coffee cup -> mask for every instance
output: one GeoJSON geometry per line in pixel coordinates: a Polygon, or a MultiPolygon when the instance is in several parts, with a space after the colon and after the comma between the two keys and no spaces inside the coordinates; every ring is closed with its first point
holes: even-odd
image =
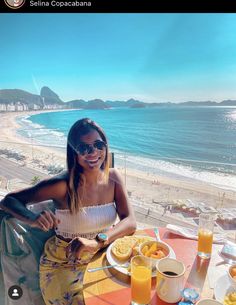
{"type": "Polygon", "coordinates": [[[171,258],[163,258],[157,262],[156,266],[157,272],[157,278],[156,291],[159,298],[164,301],[168,303],[174,303],[178,302],[181,298],[181,292],[184,287],[184,281],[185,267],[183,263],[175,259],[171,258]]]}

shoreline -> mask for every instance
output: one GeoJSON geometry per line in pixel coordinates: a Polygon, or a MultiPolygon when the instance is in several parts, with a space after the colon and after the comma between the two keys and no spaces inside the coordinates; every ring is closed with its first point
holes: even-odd
{"type": "Polygon", "coordinates": [[[25,163],[32,163],[33,159],[34,159],[43,164],[46,162],[46,165],[50,160],[51,156],[51,161],[55,161],[55,156],[57,157],[59,162],[65,162],[65,157],[63,153],[55,149],[44,146],[40,146],[36,143],[23,136],[16,131],[21,128],[17,121],[20,117],[29,115],[29,116],[46,112],[54,112],[56,111],[46,110],[44,111],[35,111],[33,112],[29,111],[22,113],[23,112],[13,113],[7,113],[2,115],[1,122],[1,140],[0,147],[10,148],[7,144],[11,144],[11,148],[20,150],[26,157],[25,163]],[[4,139],[6,144],[4,146],[4,139]]]}
{"type": "MultiPolygon", "coordinates": [[[[224,206],[231,207],[235,206],[236,196],[236,191],[224,189],[203,182],[187,179],[180,179],[172,178],[162,175],[158,175],[138,170],[127,168],[126,170],[118,167],[124,179],[128,191],[131,196],[150,203],[150,205],[154,201],[171,201],[178,199],[188,198],[194,201],[201,202],[206,202],[210,205],[216,207],[222,204],[222,200],[224,206]]],[[[51,165],[58,166],[65,166],[66,162],[66,158],[65,153],[53,147],[45,147],[31,141],[16,132],[21,127],[16,120],[23,116],[28,116],[48,112],[53,112],[66,111],[62,109],[63,110],[28,111],[27,112],[1,113],[1,136],[0,149],[14,149],[21,152],[26,158],[23,165],[36,168],[40,162],[42,164],[46,167],[51,165]]]]}

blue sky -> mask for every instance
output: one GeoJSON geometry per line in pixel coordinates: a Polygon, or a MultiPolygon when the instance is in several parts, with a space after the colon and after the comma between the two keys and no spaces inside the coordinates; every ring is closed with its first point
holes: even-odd
{"type": "Polygon", "coordinates": [[[236,14],[149,14],[0,14],[0,89],[18,88],[38,94],[42,86],[48,86],[58,94],[62,100],[82,99],[87,100],[98,98],[105,100],[126,100],[130,98],[134,98],[148,102],[179,102],[191,100],[197,101],[210,100],[221,101],[225,99],[236,99],[236,14]]]}

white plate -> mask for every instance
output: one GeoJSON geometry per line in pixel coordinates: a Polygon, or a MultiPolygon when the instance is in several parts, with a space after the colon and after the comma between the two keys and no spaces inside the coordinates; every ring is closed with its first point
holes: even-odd
{"type": "MultiPolygon", "coordinates": [[[[110,264],[112,265],[125,263],[129,261],[127,261],[121,262],[116,259],[113,255],[111,251],[112,246],[114,242],[112,243],[111,243],[107,249],[106,254],[107,259],[109,263],[110,264]]],[[[127,269],[127,268],[122,267],[118,266],[117,265],[114,269],[126,275],[130,275],[130,274],[127,269]]],[[[170,247],[169,243],[168,245],[170,249],[170,258],[176,258],[176,256],[174,250],[170,247]]],[[[156,276],[156,272],[155,270],[152,274],[152,277],[156,276]]],[[[156,240],[154,237],[153,240],[156,240]]]]}
{"type": "Polygon", "coordinates": [[[220,302],[223,303],[225,295],[227,294],[235,291],[236,293],[236,288],[234,288],[231,284],[227,274],[226,274],[222,276],[216,281],[216,282],[214,290],[215,299],[220,302]]]}

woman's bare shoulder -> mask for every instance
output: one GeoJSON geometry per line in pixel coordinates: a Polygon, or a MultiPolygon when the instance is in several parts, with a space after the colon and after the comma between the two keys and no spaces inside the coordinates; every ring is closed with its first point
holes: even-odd
{"type": "Polygon", "coordinates": [[[114,168],[110,168],[109,171],[109,180],[111,180],[115,182],[122,181],[122,177],[118,170],[114,168]]]}
{"type": "Polygon", "coordinates": [[[67,181],[69,180],[69,176],[68,171],[64,171],[62,172],[57,175],[53,177],[55,179],[67,181]]]}
{"type": "Polygon", "coordinates": [[[66,172],[64,172],[56,176],[52,177],[48,179],[43,180],[36,185],[35,187],[36,191],[38,189],[50,189],[56,191],[56,193],[61,195],[66,193],[67,192],[68,178],[68,173],[66,172]]]}
{"type": "Polygon", "coordinates": [[[62,184],[67,183],[69,179],[68,177],[68,173],[67,172],[63,172],[55,176],[51,177],[47,179],[42,180],[41,183],[50,184],[48,185],[52,184],[50,185],[60,184],[60,183],[62,184]]]}

